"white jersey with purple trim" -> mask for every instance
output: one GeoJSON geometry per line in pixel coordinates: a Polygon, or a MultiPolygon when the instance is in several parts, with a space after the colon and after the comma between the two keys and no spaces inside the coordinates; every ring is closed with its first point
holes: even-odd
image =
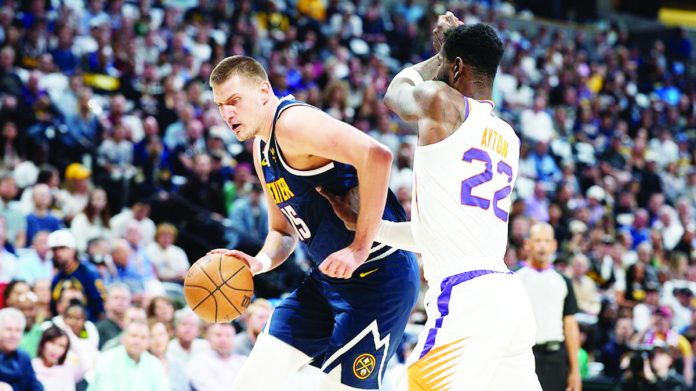
{"type": "Polygon", "coordinates": [[[417,246],[421,249],[424,260],[424,273],[431,287],[448,276],[472,270],[508,271],[503,259],[507,244],[509,211],[511,204],[510,196],[517,176],[520,144],[519,138],[508,124],[493,113],[493,102],[476,100],[467,98],[465,109],[468,113],[459,128],[445,139],[434,144],[416,147],[414,161],[414,186],[412,216],[412,228],[417,246]]]}

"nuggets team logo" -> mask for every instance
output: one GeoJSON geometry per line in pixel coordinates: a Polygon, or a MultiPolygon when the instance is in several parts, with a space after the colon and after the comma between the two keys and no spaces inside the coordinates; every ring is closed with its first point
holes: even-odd
{"type": "Polygon", "coordinates": [[[359,355],[354,362],[353,366],[353,370],[354,374],[358,379],[363,380],[370,376],[375,368],[376,361],[374,356],[370,354],[367,353],[359,355]]]}

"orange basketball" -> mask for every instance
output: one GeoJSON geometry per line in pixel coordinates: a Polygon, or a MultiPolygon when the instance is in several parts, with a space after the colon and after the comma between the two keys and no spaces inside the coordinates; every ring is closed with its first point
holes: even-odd
{"type": "Polygon", "coordinates": [[[187,303],[198,316],[207,322],[220,323],[230,322],[242,314],[251,301],[253,294],[253,276],[245,263],[238,258],[221,254],[209,254],[196,261],[190,268],[184,283],[184,295],[187,303]]]}

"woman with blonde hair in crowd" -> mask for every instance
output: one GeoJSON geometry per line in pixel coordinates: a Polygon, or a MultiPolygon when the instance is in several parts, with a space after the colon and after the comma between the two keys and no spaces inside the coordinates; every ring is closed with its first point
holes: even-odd
{"type": "Polygon", "coordinates": [[[189,380],[185,373],[185,368],[178,361],[168,358],[166,354],[169,342],[172,338],[172,334],[166,324],[156,319],[150,319],[150,332],[151,336],[149,350],[150,353],[160,360],[165,370],[170,387],[172,391],[190,391],[189,380]]]}
{"type": "Polygon", "coordinates": [[[70,229],[76,239],[77,249],[81,252],[86,251],[88,240],[96,238],[102,238],[107,239],[111,238],[110,221],[111,217],[107,200],[106,192],[101,188],[96,188],[90,191],[88,204],[83,210],[73,218],[70,225],[70,229]]]}
{"type": "Polygon", "coordinates": [[[75,391],[75,382],[73,376],[73,370],[65,363],[67,358],[70,346],[70,341],[66,332],[53,324],[43,332],[38,348],[37,358],[32,360],[32,365],[37,377],[46,391],[75,391]]]}
{"type": "Polygon", "coordinates": [[[157,276],[161,281],[182,283],[190,266],[187,256],[183,250],[174,244],[177,237],[178,231],[174,225],[167,223],[162,223],[157,226],[155,237],[155,241],[149,244],[145,250],[146,255],[150,260],[155,268],[157,276]]]}

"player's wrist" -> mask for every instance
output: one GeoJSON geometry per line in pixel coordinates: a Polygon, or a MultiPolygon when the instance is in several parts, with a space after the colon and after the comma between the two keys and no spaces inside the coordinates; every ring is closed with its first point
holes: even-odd
{"type": "Polygon", "coordinates": [[[255,274],[259,274],[267,272],[271,269],[272,265],[272,258],[267,254],[263,252],[259,252],[256,256],[255,258],[258,262],[260,266],[260,270],[255,273],[255,274]]]}

